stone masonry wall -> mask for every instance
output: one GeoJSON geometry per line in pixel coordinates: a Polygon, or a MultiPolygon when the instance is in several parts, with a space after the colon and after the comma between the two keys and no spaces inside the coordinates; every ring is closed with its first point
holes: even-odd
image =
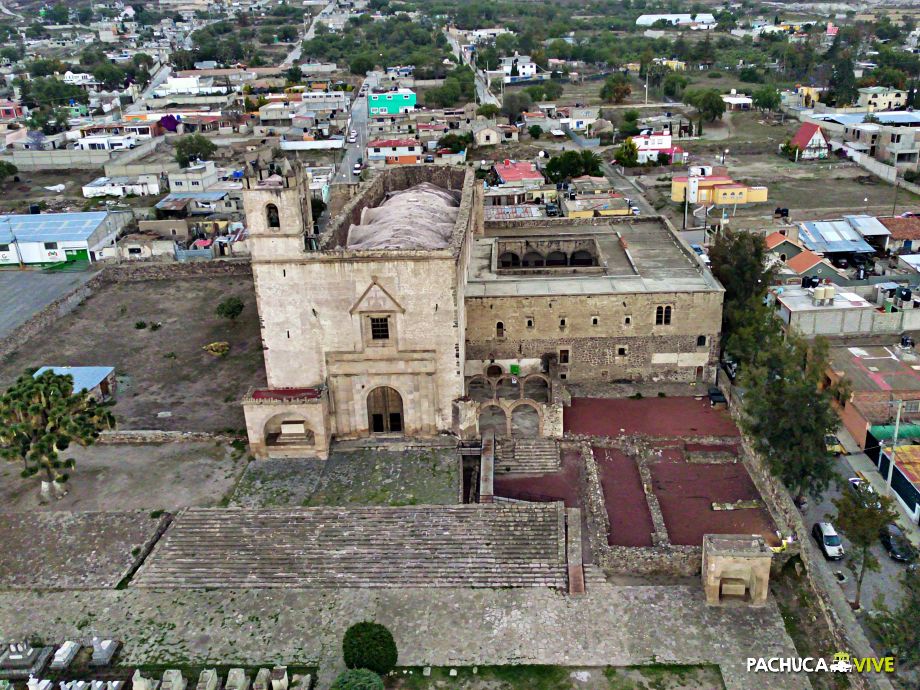
{"type": "Polygon", "coordinates": [[[696,379],[696,368],[701,365],[706,381],[714,375],[717,360],[722,301],[720,293],[652,293],[585,296],[466,298],[467,330],[466,328],[467,360],[539,358],[545,354],[558,355],[560,348],[569,350],[568,368],[559,363],[569,381],[590,381],[647,380],[688,381],[696,379]],[[657,306],[672,306],[671,325],[655,325],[657,306]],[[498,337],[497,323],[502,323],[502,337],[498,337]],[[705,345],[697,346],[699,336],[705,337],[705,345]]]}

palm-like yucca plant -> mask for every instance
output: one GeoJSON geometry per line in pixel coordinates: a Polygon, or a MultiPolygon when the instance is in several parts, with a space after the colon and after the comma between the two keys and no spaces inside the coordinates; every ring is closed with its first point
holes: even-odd
{"type": "Polygon", "coordinates": [[[60,454],[68,449],[73,442],[84,447],[93,444],[102,430],[114,426],[114,418],[106,404],[100,404],[84,392],[73,392],[73,376],[56,374],[49,370],[36,377],[24,373],[0,398],[0,457],[10,461],[22,463],[22,477],[28,477],[42,474],[42,479],[50,484],[59,495],[63,495],[63,484],[68,478],[66,471],[75,468],[74,458],[61,459],[60,454]]]}

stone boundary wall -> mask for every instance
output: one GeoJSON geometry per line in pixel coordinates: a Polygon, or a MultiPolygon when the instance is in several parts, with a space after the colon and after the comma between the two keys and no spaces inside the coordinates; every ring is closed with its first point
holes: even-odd
{"type": "Polygon", "coordinates": [[[181,263],[131,263],[107,265],[91,278],[47,305],[0,340],[0,359],[19,349],[27,340],[44,331],[50,330],[57,321],[75,309],[105,284],[114,283],[206,277],[223,275],[251,276],[251,267],[248,259],[230,259],[205,262],[181,263]]]}
{"type": "Polygon", "coordinates": [[[606,571],[632,575],[655,576],[690,577],[700,575],[702,566],[702,546],[670,545],[647,547],[605,546],[604,551],[598,554],[598,562],[606,571]]]}
{"type": "MultiPolygon", "coordinates": [[[[750,440],[742,435],[742,460],[771,513],[781,518],[798,540],[799,552],[805,582],[812,592],[836,646],[856,657],[875,657],[881,655],[872,646],[861,627],[841,588],[820,565],[821,556],[810,538],[810,534],[800,512],[796,507],[787,489],[770,473],[761,457],[754,450],[750,440]]],[[[854,687],[863,690],[894,690],[891,681],[882,674],[849,674],[848,678],[854,687]]],[[[730,407],[733,416],[740,422],[741,411],[738,399],[730,407]]]]}
{"type": "Polygon", "coordinates": [[[144,562],[160,539],[172,523],[174,515],[167,512],[163,512],[153,533],[147,538],[130,564],[121,574],[116,583],[116,589],[125,586],[144,562]]]}
{"type": "Polygon", "coordinates": [[[232,442],[246,437],[218,433],[179,431],[145,430],[111,430],[102,432],[96,442],[100,444],[114,445],[123,444],[151,444],[197,442],[232,442]]]}

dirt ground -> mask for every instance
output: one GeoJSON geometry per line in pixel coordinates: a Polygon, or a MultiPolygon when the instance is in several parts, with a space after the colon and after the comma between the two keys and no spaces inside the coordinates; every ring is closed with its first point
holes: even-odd
{"type": "Polygon", "coordinates": [[[245,426],[240,400],[250,386],[265,385],[264,365],[252,280],[239,277],[210,277],[206,278],[111,284],[102,288],[77,309],[60,320],[51,331],[36,336],[0,363],[0,386],[5,387],[28,367],[109,365],[115,367],[119,387],[113,411],[120,428],[201,431],[239,430],[245,426]],[[216,304],[228,296],[239,296],[246,306],[235,324],[215,315],[216,304]],[[201,348],[215,341],[229,341],[231,349],[227,357],[215,358],[201,348]],[[148,325],[144,328],[135,328],[141,320],[148,325]]]}
{"type": "Polygon", "coordinates": [[[0,463],[0,505],[4,511],[93,511],[172,510],[192,506],[200,507],[217,506],[234,487],[246,464],[243,452],[231,450],[227,445],[209,443],[168,443],[141,445],[96,445],[89,448],[73,447],[63,456],[77,460],[67,485],[69,493],[62,499],[40,505],[38,478],[21,479],[19,465],[6,462],[0,463]]]}

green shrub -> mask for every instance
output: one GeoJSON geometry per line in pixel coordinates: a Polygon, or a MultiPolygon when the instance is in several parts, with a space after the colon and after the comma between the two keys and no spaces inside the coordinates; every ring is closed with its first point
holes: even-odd
{"type": "Polygon", "coordinates": [[[136,321],[134,325],[135,329],[141,330],[147,328],[147,323],[144,321],[136,321]]]}
{"type": "Polygon", "coordinates": [[[374,672],[366,669],[352,669],[346,671],[339,675],[331,686],[331,690],[384,690],[384,684],[382,679],[374,672]]]}
{"type": "Polygon", "coordinates": [[[722,77],[722,73],[717,71],[710,71],[707,76],[711,79],[717,79],[722,77]]]}
{"type": "Polygon", "coordinates": [[[397,663],[398,653],[396,645],[391,633],[385,626],[369,621],[363,621],[355,624],[348,628],[343,639],[343,651],[345,666],[351,669],[369,669],[381,675],[385,675],[391,671],[397,663]]]}

